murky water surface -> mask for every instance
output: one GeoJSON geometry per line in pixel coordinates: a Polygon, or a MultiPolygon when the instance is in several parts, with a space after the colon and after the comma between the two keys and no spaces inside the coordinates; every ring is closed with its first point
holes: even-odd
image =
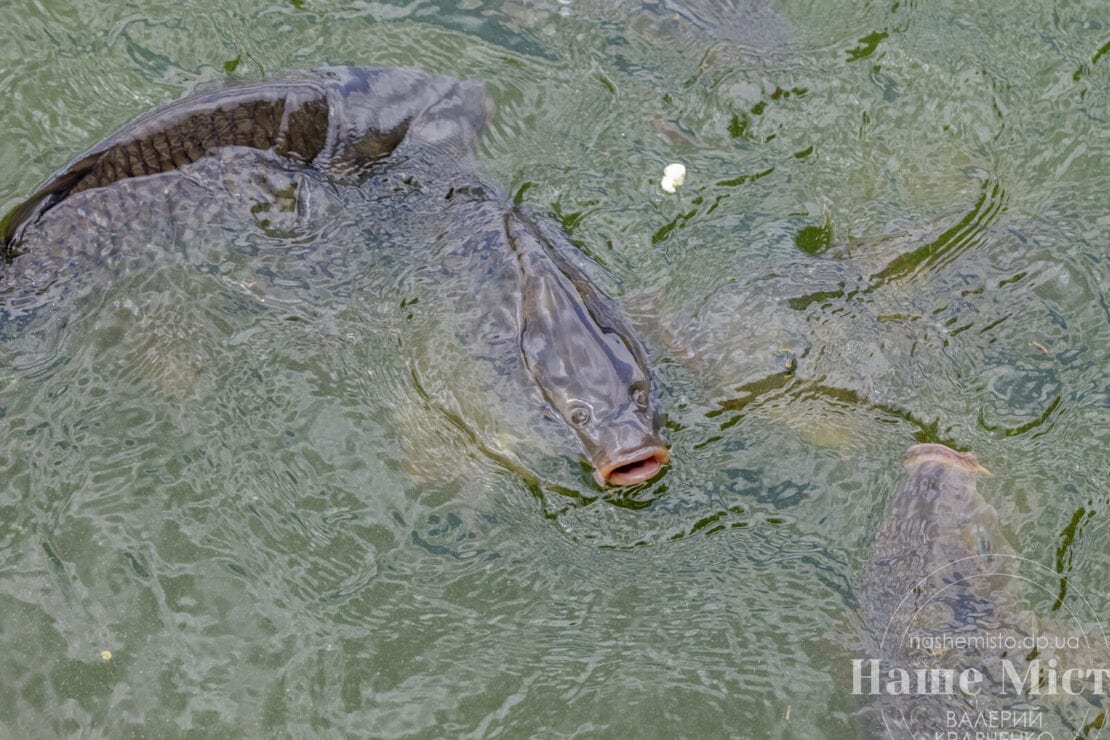
{"type": "Polygon", "coordinates": [[[465,361],[488,306],[434,266],[435,239],[401,241],[395,221],[368,222],[359,192],[310,183],[310,210],[198,217],[190,229],[159,230],[150,213],[125,218],[130,239],[187,256],[170,264],[109,279],[7,331],[0,348],[0,720],[3,736],[526,735],[853,737],[859,700],[851,695],[862,574],[884,511],[902,481],[898,460],[912,442],[937,441],[974,451],[995,476],[978,483],[1016,551],[1051,574],[1053,597],[1090,615],[1110,613],[1107,236],[1110,231],[1110,29],[1102,2],[919,3],[539,0],[484,2],[95,3],[28,3],[0,26],[0,207],[12,208],[54,169],[137,114],[203,86],[324,64],[409,65],[484,81],[499,109],[478,153],[482,172],[519,200],[554,216],[598,266],[596,277],[632,314],[660,379],[673,452],[671,468],[655,482],[611,496],[596,487],[569,433],[526,385],[485,392],[492,369],[465,361]],[[690,170],[677,195],[662,194],[657,179],[672,160],[690,170]]]}

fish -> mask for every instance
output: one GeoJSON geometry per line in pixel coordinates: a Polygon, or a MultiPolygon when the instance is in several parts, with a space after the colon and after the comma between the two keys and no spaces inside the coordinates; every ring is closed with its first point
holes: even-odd
{"type": "Polygon", "coordinates": [[[977,490],[977,479],[991,474],[973,455],[931,442],[910,447],[903,461],[906,481],[890,505],[877,532],[860,591],[862,649],[867,657],[853,660],[853,693],[870,698],[859,716],[862,734],[871,737],[970,737],[984,729],[983,717],[994,717],[991,731],[1016,735],[1045,730],[1046,702],[1075,726],[1082,726],[1097,714],[1086,700],[1067,705],[1073,695],[1051,690],[1038,677],[1056,676],[1074,668],[1076,676],[1091,677],[1090,669],[1110,674],[1096,645],[1072,625],[1042,619],[1024,606],[1018,587],[1030,578],[1017,570],[1020,558],[1001,532],[998,513],[977,490]]]}
{"type": "Polygon", "coordinates": [[[972,650],[935,650],[922,645],[921,638],[982,632],[999,626],[1001,614],[992,590],[996,547],[1008,549],[997,535],[997,513],[976,490],[976,479],[987,472],[973,455],[933,443],[915,445],[908,450],[902,464],[908,478],[887,511],[876,536],[871,557],[864,576],[860,599],[868,659],[854,675],[854,689],[874,688],[877,675],[881,691],[865,715],[870,736],[917,737],[948,730],[945,720],[949,713],[970,710],[974,704],[964,694],[928,695],[892,695],[884,690],[891,671],[941,668],[983,669],[987,654],[972,650]]]}
{"type": "Polygon", "coordinates": [[[521,348],[525,363],[549,403],[575,431],[593,466],[598,484],[632,485],[654,478],[668,462],[669,452],[656,431],[663,423],[645,352],[617,303],[595,286],[585,273],[557,248],[565,236],[514,215],[507,219],[506,230],[520,263],[521,295],[521,348]],[[587,389],[610,390],[591,393],[587,389]]]}
{"type": "MultiPolygon", "coordinates": [[[[669,463],[669,449],[662,433],[665,418],[644,348],[618,302],[605,293],[582,266],[584,255],[554,221],[511,200],[503,190],[481,178],[474,151],[495,110],[482,84],[405,68],[326,67],[189,96],[144,114],[69,162],[0,220],[0,324],[30,320],[39,311],[96,291],[97,281],[189,258],[154,246],[155,236],[172,228],[195,229],[215,220],[205,209],[228,209],[247,192],[256,195],[243,213],[300,208],[297,201],[285,205],[277,194],[307,192],[323,183],[365,189],[369,203],[378,190],[399,205],[392,212],[434,226],[437,219],[456,225],[451,234],[454,256],[493,255],[489,262],[513,264],[513,290],[485,289],[478,274],[474,291],[491,302],[490,313],[512,315],[517,358],[548,405],[574,432],[600,486],[631,486],[654,479],[669,463]],[[137,221],[146,241],[120,244],[113,235],[137,221]]],[[[482,264],[482,260],[457,258],[451,265],[482,264]]]]}

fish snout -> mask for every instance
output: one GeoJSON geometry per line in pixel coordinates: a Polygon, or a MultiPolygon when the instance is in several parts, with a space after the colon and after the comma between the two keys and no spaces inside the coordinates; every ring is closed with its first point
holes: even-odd
{"type": "Polygon", "coordinates": [[[976,457],[971,453],[959,452],[941,444],[935,443],[924,443],[912,446],[907,452],[903,461],[903,467],[908,471],[920,465],[927,463],[939,464],[949,468],[960,469],[972,474],[992,476],[991,472],[979,463],[976,457]]]}

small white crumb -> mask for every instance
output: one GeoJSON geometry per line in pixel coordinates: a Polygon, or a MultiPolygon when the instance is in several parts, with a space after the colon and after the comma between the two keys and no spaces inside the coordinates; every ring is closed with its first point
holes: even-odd
{"type": "Polygon", "coordinates": [[[675,193],[677,187],[682,185],[684,181],[686,172],[685,166],[679,163],[673,163],[667,165],[664,170],[664,175],[660,182],[661,188],[668,193],[675,193]]]}

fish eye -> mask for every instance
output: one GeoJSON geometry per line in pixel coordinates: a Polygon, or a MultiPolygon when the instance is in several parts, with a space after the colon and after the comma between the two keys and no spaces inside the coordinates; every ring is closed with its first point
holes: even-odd
{"type": "Polygon", "coordinates": [[[589,408],[584,405],[576,405],[571,410],[569,416],[570,423],[579,428],[589,422],[591,416],[589,408]]]}
{"type": "Polygon", "coordinates": [[[638,406],[642,408],[646,408],[648,404],[648,391],[646,383],[639,382],[632,385],[629,390],[629,394],[632,401],[638,406]]]}

